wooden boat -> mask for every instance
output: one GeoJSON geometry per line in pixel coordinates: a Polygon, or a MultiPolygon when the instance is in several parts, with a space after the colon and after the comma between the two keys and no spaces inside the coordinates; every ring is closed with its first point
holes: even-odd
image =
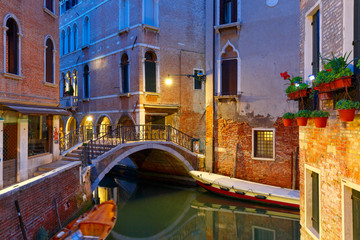
{"type": "Polygon", "coordinates": [[[195,179],[198,184],[207,190],[218,194],[231,197],[240,199],[256,201],[262,203],[272,204],[279,205],[287,207],[295,208],[299,208],[299,198],[300,196],[299,191],[267,185],[258,183],[251,182],[239,179],[229,177],[217,174],[198,171],[190,171],[191,176],[195,179]]]}
{"type": "Polygon", "coordinates": [[[106,238],[111,231],[115,224],[117,211],[116,210],[116,205],[114,201],[110,200],[95,206],[88,212],[73,221],[68,225],[64,228],[51,239],[56,240],[70,240],[77,239],[75,240],[88,239],[95,239],[102,240],[106,238]]]}

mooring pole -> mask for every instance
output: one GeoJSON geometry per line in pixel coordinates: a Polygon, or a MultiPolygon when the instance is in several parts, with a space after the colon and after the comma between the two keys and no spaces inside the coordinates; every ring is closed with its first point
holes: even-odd
{"type": "Polygon", "coordinates": [[[27,240],[26,232],[25,229],[22,218],[19,205],[17,200],[15,200],[15,204],[19,220],[22,233],[23,237],[24,240],[27,240]]]}
{"type": "Polygon", "coordinates": [[[58,211],[57,202],[55,197],[54,199],[55,210],[57,217],[57,218],[59,225],[61,231],[62,227],[62,226],[60,218],[58,211]]]}

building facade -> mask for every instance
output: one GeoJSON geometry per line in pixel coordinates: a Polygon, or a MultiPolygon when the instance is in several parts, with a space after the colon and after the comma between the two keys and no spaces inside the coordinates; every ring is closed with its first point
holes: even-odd
{"type": "Polygon", "coordinates": [[[205,87],[203,82],[197,80],[190,76],[205,71],[205,14],[204,7],[205,1],[200,1],[195,4],[189,0],[176,1],[140,0],[133,1],[125,0],[115,1],[103,0],[89,1],[85,0],[79,1],[70,0],[61,2],[60,9],[60,95],[62,106],[69,108],[73,113],[72,117],[62,119],[62,128],[66,134],[85,125],[88,132],[107,132],[120,126],[151,124],[170,125],[179,129],[192,137],[199,138],[205,135],[205,87]],[[169,75],[173,81],[164,82],[169,75]]]}
{"type": "MultiPolygon", "coordinates": [[[[301,239],[340,239],[353,240],[360,239],[360,208],[359,141],[359,129],[360,119],[357,111],[353,122],[341,122],[333,104],[348,92],[351,99],[359,101],[359,71],[353,63],[348,66],[356,73],[352,77],[352,83],[348,90],[343,89],[332,93],[332,97],[318,101],[319,108],[329,111],[330,115],[326,128],[320,129],[315,127],[312,121],[305,127],[300,127],[299,139],[300,143],[300,195],[301,239]]],[[[323,0],[316,1],[302,0],[300,4],[300,60],[301,72],[304,77],[310,74],[315,74],[322,69],[319,52],[323,58],[339,57],[350,53],[349,60],[360,58],[359,45],[360,2],[356,0],[345,0],[341,1],[323,0]]]]}
{"type": "Polygon", "coordinates": [[[296,77],[299,73],[299,25],[298,21],[299,13],[299,3],[295,1],[267,1],[215,0],[207,2],[207,16],[206,27],[206,72],[207,76],[206,111],[206,168],[222,174],[232,176],[246,180],[290,188],[295,187],[298,177],[296,166],[296,153],[298,145],[298,127],[294,125],[290,127],[284,127],[280,119],[284,112],[297,112],[297,103],[293,101],[287,103],[285,91],[286,86],[279,74],[286,71],[291,75],[296,77]]]}
{"type": "Polygon", "coordinates": [[[58,1],[52,0],[48,1],[38,0],[36,1],[6,1],[1,3],[0,10],[0,18],[2,22],[2,35],[0,43],[3,47],[0,48],[0,62],[1,74],[0,97],[1,115],[0,126],[1,130],[0,145],[0,189],[9,185],[26,180],[31,177],[39,165],[54,161],[59,158],[59,146],[56,135],[59,129],[59,115],[67,113],[59,108],[59,81],[58,28],[59,24],[58,15],[58,1]]]}

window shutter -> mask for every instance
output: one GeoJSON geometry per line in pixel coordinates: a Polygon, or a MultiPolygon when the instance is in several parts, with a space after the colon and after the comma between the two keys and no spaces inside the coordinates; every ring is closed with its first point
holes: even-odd
{"type": "Polygon", "coordinates": [[[319,45],[320,45],[319,26],[320,28],[319,21],[319,11],[317,11],[313,16],[312,29],[312,33],[313,37],[312,42],[313,47],[312,66],[313,74],[316,75],[319,71],[319,65],[320,60],[319,56],[320,52],[319,45]]]}
{"type": "Polygon", "coordinates": [[[222,95],[237,95],[237,61],[238,60],[235,59],[231,60],[224,60],[222,63],[222,95]]]}
{"type": "Polygon", "coordinates": [[[224,10],[225,10],[224,8],[225,0],[220,0],[220,11],[219,22],[220,24],[224,24],[225,22],[225,14],[224,10]]]}
{"type": "Polygon", "coordinates": [[[145,62],[145,91],[148,92],[156,92],[156,63],[154,62],[145,62]]]}
{"type": "Polygon", "coordinates": [[[353,216],[353,240],[360,240],[360,192],[355,190],[352,190],[352,206],[353,212],[352,210],[353,216]]]}
{"type": "Polygon", "coordinates": [[[356,59],[354,63],[354,72],[355,74],[359,74],[360,73],[360,69],[356,67],[357,62],[358,63],[360,56],[360,28],[359,30],[360,24],[360,0],[354,0],[354,39],[353,43],[354,47],[353,53],[354,51],[354,59],[356,59]]]}
{"type": "Polygon", "coordinates": [[[312,226],[318,233],[319,231],[319,176],[317,173],[313,172],[312,173],[312,214],[312,219],[311,217],[312,222],[312,226]]]}
{"type": "Polygon", "coordinates": [[[10,18],[7,23],[7,27],[9,28],[6,33],[7,35],[7,46],[8,50],[7,54],[8,64],[8,71],[9,73],[18,74],[18,29],[15,20],[14,20],[10,18]]]}
{"type": "Polygon", "coordinates": [[[123,93],[127,93],[129,92],[128,77],[128,65],[126,64],[124,65],[122,65],[122,79],[123,83],[122,87],[123,93]]]}
{"type": "Polygon", "coordinates": [[[53,78],[53,68],[54,70],[53,61],[53,45],[51,40],[49,38],[46,42],[46,77],[46,82],[50,83],[54,83],[53,78]]]}
{"type": "Polygon", "coordinates": [[[231,3],[231,22],[237,22],[237,0],[232,0],[231,3]]]}

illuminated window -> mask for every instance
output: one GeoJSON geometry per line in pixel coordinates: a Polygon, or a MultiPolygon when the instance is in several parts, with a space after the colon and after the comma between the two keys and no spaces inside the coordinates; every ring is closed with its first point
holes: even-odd
{"type": "Polygon", "coordinates": [[[266,159],[273,159],[275,158],[274,147],[274,130],[264,129],[253,129],[253,158],[266,159]]]}

